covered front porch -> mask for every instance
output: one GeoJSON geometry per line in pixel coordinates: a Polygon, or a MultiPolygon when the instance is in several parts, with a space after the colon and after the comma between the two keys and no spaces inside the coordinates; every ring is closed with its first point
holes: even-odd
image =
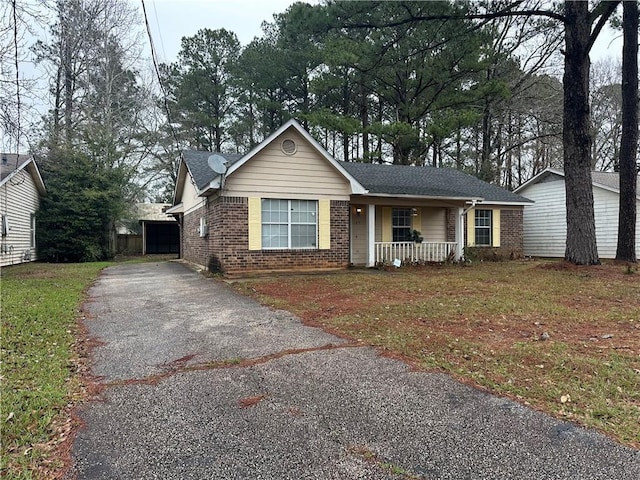
{"type": "Polygon", "coordinates": [[[371,267],[384,264],[392,264],[397,260],[403,263],[415,263],[438,262],[462,259],[464,243],[464,220],[465,208],[469,207],[463,199],[450,201],[392,198],[359,198],[351,201],[350,210],[350,253],[352,265],[371,267]]]}

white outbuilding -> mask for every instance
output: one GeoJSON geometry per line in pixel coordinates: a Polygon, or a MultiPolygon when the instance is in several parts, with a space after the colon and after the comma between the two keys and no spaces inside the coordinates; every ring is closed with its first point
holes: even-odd
{"type": "MultiPolygon", "coordinates": [[[[536,202],[524,209],[523,220],[523,253],[527,256],[552,257],[564,257],[566,244],[566,200],[564,171],[548,168],[517,188],[514,192],[536,202]]],[[[615,258],[617,243],[618,216],[620,192],[619,187],[619,174],[614,172],[592,172],[596,237],[599,257],[604,259],[615,258]]],[[[636,254],[640,258],[640,214],[636,220],[636,254]]],[[[640,194],[636,198],[638,212],[640,213],[640,194]]]]}

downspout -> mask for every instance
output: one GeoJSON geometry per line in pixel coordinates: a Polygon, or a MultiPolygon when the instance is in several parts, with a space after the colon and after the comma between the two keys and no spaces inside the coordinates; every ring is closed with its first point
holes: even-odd
{"type": "Polygon", "coordinates": [[[467,209],[458,208],[458,219],[456,231],[457,243],[456,251],[456,255],[459,260],[464,260],[464,253],[463,255],[464,247],[463,245],[464,241],[464,216],[478,204],[478,200],[472,198],[471,204],[467,209]]]}
{"type": "Polygon", "coordinates": [[[474,199],[473,198],[471,205],[466,209],[462,211],[461,216],[466,215],[466,213],[472,209],[477,205],[478,201],[474,199]]]}

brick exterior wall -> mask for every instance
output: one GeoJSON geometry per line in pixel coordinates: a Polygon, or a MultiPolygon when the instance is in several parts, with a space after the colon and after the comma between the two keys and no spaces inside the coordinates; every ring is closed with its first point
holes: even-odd
{"type": "Polygon", "coordinates": [[[521,206],[519,209],[507,210],[501,210],[501,246],[509,249],[515,252],[518,252],[518,257],[522,256],[523,246],[523,209],[521,206]]]}
{"type": "MultiPolygon", "coordinates": [[[[516,207],[512,209],[505,209],[501,210],[500,219],[500,242],[501,246],[499,248],[491,247],[471,247],[475,250],[481,253],[484,258],[491,254],[495,254],[501,257],[514,258],[521,258],[523,254],[523,207],[516,207]]],[[[447,241],[451,242],[455,241],[455,225],[457,209],[449,208],[446,215],[447,229],[447,241]]],[[[463,231],[466,245],[466,222],[463,231]]]]}
{"type": "MultiPolygon", "coordinates": [[[[188,261],[187,252],[199,261],[195,262],[205,266],[210,270],[230,274],[287,270],[300,270],[346,268],[349,264],[349,201],[331,201],[330,213],[331,248],[327,250],[270,250],[252,251],[248,250],[248,199],[244,197],[219,197],[213,200],[208,210],[207,220],[209,225],[208,248],[204,262],[201,250],[185,242],[185,257],[188,261]]],[[[197,235],[196,230],[185,230],[190,234],[197,235]]],[[[196,229],[199,224],[199,215],[195,221],[196,229]]]]}
{"type": "MultiPolygon", "coordinates": [[[[207,215],[207,207],[206,205],[198,209],[187,214],[183,217],[181,235],[181,257],[191,262],[201,265],[206,266],[209,258],[209,237],[199,237],[200,218],[207,215]]],[[[208,223],[209,227],[212,224],[208,223]]]]}
{"type": "Polygon", "coordinates": [[[448,208],[446,212],[446,242],[456,242],[455,234],[456,222],[457,213],[457,209],[453,208],[448,208]]]}
{"type": "Polygon", "coordinates": [[[482,260],[505,260],[522,258],[523,254],[523,207],[516,207],[513,209],[505,209],[501,210],[500,219],[500,247],[486,247],[478,246],[470,247],[470,256],[482,260]]]}

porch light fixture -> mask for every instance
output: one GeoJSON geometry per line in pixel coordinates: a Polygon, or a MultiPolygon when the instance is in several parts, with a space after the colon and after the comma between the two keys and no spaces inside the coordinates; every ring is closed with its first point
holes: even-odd
{"type": "Polygon", "coordinates": [[[418,209],[416,208],[412,208],[411,211],[412,216],[417,216],[418,214],[418,209]]]}
{"type": "Polygon", "coordinates": [[[361,216],[363,212],[363,211],[362,207],[355,207],[355,212],[357,216],[361,216]]]}

